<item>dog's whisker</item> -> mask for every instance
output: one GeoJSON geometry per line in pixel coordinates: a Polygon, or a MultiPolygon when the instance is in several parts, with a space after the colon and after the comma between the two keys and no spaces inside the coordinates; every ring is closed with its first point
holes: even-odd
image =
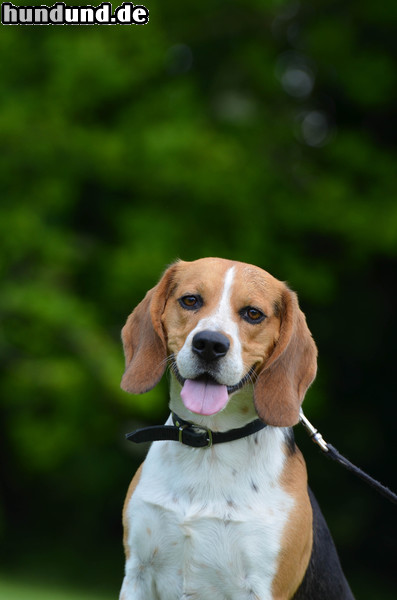
{"type": "Polygon", "coordinates": [[[175,360],[175,357],[173,353],[171,353],[171,354],[167,356],[161,361],[161,365],[169,366],[171,362],[175,360]]]}
{"type": "Polygon", "coordinates": [[[255,383],[258,378],[258,374],[254,368],[251,368],[247,375],[248,378],[250,383],[253,385],[255,385],[255,383]]]}

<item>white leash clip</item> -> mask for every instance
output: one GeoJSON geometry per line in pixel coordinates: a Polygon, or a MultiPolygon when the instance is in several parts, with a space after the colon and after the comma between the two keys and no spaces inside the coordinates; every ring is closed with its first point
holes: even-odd
{"type": "Polygon", "coordinates": [[[322,451],[326,452],[330,451],[327,444],[320,433],[318,431],[310,422],[306,417],[303,412],[302,407],[300,410],[300,422],[302,423],[309,435],[316,444],[320,447],[322,451]]]}

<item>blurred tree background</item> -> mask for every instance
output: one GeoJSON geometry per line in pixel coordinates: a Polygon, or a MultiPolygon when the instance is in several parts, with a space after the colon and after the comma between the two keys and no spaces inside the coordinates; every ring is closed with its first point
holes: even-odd
{"type": "MultiPolygon", "coordinates": [[[[184,2],[146,1],[151,17],[148,26],[55,26],[43,27],[1,26],[0,196],[1,298],[0,354],[3,368],[0,383],[1,500],[0,504],[1,578],[89,591],[84,598],[116,598],[123,574],[120,513],[128,482],[147,448],[132,449],[123,441],[125,433],[141,423],[158,423],[167,416],[167,381],[146,396],[132,397],[118,389],[124,365],[119,332],[129,312],[173,260],[219,255],[260,265],[296,290],[319,348],[319,374],[305,401],[306,413],[340,452],[393,488],[397,487],[395,460],[396,387],[395,374],[397,236],[395,31],[392,18],[394,0],[322,0],[248,0],[184,2]]],[[[323,508],[357,599],[395,599],[396,528],[394,508],[369,488],[325,459],[297,427],[297,437],[308,463],[311,484],[323,508]]]]}

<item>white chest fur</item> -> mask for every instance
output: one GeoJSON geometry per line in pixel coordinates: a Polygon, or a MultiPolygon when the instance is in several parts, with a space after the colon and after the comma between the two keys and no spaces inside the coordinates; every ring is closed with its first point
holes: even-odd
{"type": "Polygon", "coordinates": [[[285,442],[283,429],[268,427],[253,436],[207,449],[194,449],[175,442],[157,442],[152,445],[144,465],[140,481],[127,507],[129,556],[126,565],[126,573],[121,594],[122,600],[272,600],[272,583],[276,574],[283,530],[294,502],[279,483],[285,460],[284,446],[285,442]]]}

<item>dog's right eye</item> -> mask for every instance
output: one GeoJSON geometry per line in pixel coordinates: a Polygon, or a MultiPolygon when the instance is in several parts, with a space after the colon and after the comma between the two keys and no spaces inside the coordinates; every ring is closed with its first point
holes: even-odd
{"type": "Polygon", "coordinates": [[[179,303],[182,307],[183,308],[189,310],[196,310],[200,308],[202,306],[203,302],[201,296],[197,295],[187,295],[185,296],[184,296],[179,299],[179,303]]]}

